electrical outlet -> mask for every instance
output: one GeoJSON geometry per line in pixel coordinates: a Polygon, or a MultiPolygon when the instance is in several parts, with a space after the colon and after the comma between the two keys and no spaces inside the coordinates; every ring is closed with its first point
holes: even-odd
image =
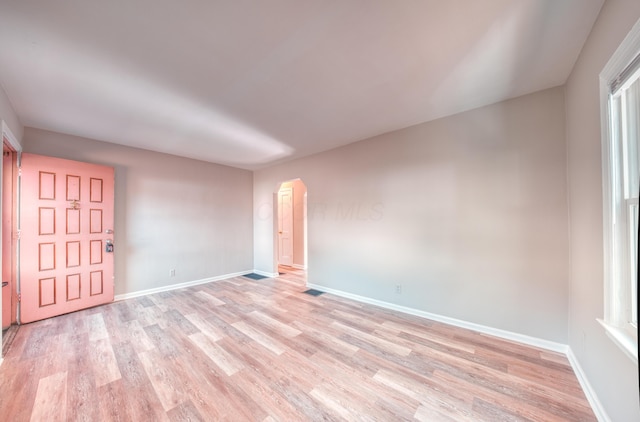
{"type": "Polygon", "coordinates": [[[397,286],[396,284],[396,288],[395,291],[397,294],[401,294],[402,292],[402,287],[399,283],[397,286]]]}
{"type": "Polygon", "coordinates": [[[176,270],[175,269],[171,269],[170,272],[170,276],[173,277],[175,276],[176,272],[176,270]]]}

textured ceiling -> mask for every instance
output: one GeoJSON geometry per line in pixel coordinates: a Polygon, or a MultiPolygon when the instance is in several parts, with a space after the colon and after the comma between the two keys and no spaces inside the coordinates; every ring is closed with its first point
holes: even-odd
{"type": "Polygon", "coordinates": [[[604,0],[181,0],[0,0],[0,81],[23,125],[250,169],[330,149],[365,138],[565,83],[604,0]]]}

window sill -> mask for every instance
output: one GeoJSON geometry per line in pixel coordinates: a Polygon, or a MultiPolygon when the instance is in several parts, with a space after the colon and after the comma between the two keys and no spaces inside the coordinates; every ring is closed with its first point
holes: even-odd
{"type": "Polygon", "coordinates": [[[604,327],[608,337],[637,365],[638,363],[638,347],[636,339],[624,330],[601,319],[596,320],[604,327]]]}

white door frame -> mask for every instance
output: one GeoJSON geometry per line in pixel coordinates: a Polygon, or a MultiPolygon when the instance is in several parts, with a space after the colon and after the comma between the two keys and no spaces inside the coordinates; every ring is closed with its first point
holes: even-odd
{"type": "MultiPolygon", "coordinates": [[[[19,166],[22,149],[22,147],[10,129],[6,122],[4,120],[0,121],[1,139],[4,146],[5,142],[15,155],[17,155],[17,162],[19,166]]],[[[19,234],[19,208],[20,204],[19,189],[19,175],[17,186],[14,186],[15,191],[14,196],[14,200],[18,202],[15,204],[13,216],[14,220],[13,226],[18,228],[19,234]]],[[[17,265],[13,272],[12,289],[19,291],[20,276],[19,271],[19,265],[17,265]]],[[[15,258],[18,263],[19,253],[19,235],[14,237],[12,233],[12,237],[16,244],[12,246],[16,254],[15,258]]],[[[16,303],[17,313],[16,318],[18,323],[20,322],[18,318],[20,302],[16,303]]],[[[2,261],[1,244],[0,242],[0,269],[4,264],[2,261]]],[[[2,167],[3,163],[0,160],[0,182],[2,177],[3,171],[2,167]]],[[[0,299],[0,315],[2,315],[2,302],[0,299]]],[[[0,183],[0,202],[2,197],[1,192],[2,183],[0,183]]],[[[2,225],[0,225],[0,239],[2,235],[2,225]]],[[[0,349],[0,364],[2,361],[2,354],[0,349]]],[[[14,295],[12,290],[9,294],[14,295]]],[[[0,204],[0,210],[2,209],[1,202],[0,204]]]]}

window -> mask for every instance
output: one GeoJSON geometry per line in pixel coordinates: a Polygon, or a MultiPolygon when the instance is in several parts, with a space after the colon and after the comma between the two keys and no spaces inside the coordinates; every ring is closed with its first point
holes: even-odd
{"type": "Polygon", "coordinates": [[[629,324],[632,331],[637,331],[637,291],[638,193],[639,176],[638,171],[638,137],[640,126],[640,65],[639,68],[629,80],[610,95],[611,143],[612,153],[610,157],[611,183],[611,207],[613,243],[613,278],[618,281],[615,287],[618,291],[616,296],[620,297],[619,312],[623,323],[629,324]]]}
{"type": "Polygon", "coordinates": [[[603,123],[603,173],[605,276],[605,314],[602,323],[608,334],[634,361],[638,361],[638,347],[637,343],[638,327],[637,297],[638,281],[638,203],[640,179],[639,165],[640,159],[640,20],[601,73],[601,88],[603,123]]]}

